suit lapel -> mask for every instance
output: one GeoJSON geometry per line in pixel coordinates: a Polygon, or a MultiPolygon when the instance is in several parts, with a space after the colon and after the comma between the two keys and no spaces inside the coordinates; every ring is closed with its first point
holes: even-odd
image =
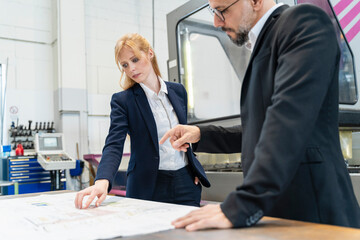
{"type": "Polygon", "coordinates": [[[152,140],[156,148],[158,149],[157,129],[154,117],[145,93],[139,84],[136,84],[133,88],[133,89],[135,96],[136,103],[142,115],[146,125],[148,129],[152,140]]]}
{"type": "Polygon", "coordinates": [[[288,5],[284,5],[279,7],[269,16],[269,17],[265,23],[258,37],[254,47],[245,73],[243,82],[242,87],[241,97],[241,101],[242,103],[244,99],[247,91],[247,88],[249,79],[249,75],[251,71],[252,67],[252,63],[254,58],[257,54],[262,43],[264,37],[267,31],[271,25],[275,23],[276,19],[280,16],[283,11],[289,7],[288,5]]]}
{"type": "Polygon", "coordinates": [[[289,8],[289,6],[288,5],[285,5],[278,7],[269,17],[265,23],[258,37],[252,52],[251,56],[250,61],[252,61],[253,57],[256,56],[257,52],[265,34],[267,31],[268,27],[274,23],[274,22],[281,14],[285,9],[289,8]]]}
{"type": "Polygon", "coordinates": [[[180,124],[185,124],[187,123],[186,114],[185,110],[183,106],[179,100],[177,94],[167,82],[165,82],[167,86],[168,94],[169,95],[167,95],[173,107],[178,118],[180,124]]]}

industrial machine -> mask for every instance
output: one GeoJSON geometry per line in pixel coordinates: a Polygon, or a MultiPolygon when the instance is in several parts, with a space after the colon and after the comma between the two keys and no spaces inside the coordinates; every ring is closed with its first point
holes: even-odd
{"type": "MultiPolygon", "coordinates": [[[[208,11],[208,0],[200,0],[188,2],[171,12],[167,16],[168,46],[169,50],[168,71],[168,80],[182,83],[188,91],[188,124],[211,124],[227,127],[241,124],[240,97],[242,81],[251,53],[244,46],[240,47],[234,44],[223,30],[213,27],[213,17],[208,11]]],[[[356,195],[360,203],[360,137],[357,133],[360,129],[360,104],[358,91],[360,71],[360,64],[354,60],[360,58],[360,36],[359,27],[360,21],[357,17],[360,11],[355,1],[323,0],[282,0],[281,2],[290,5],[306,3],[315,4],[327,12],[332,21],[337,34],[341,53],[339,80],[339,125],[343,152],[354,186],[356,195]]],[[[229,192],[242,183],[241,154],[208,154],[198,153],[198,158],[203,165],[212,184],[212,188],[203,190],[202,200],[223,201],[229,192]]]]}
{"type": "Polygon", "coordinates": [[[61,170],[68,169],[74,169],[76,166],[76,160],[72,158],[67,155],[64,149],[64,137],[62,133],[39,133],[35,135],[35,148],[37,155],[37,162],[41,165],[43,169],[50,171],[51,178],[52,190],[61,190],[61,170]]]}

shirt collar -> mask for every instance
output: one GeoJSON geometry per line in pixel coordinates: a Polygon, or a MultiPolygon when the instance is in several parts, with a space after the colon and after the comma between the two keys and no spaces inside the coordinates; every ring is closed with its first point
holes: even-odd
{"type": "MultiPolygon", "coordinates": [[[[164,81],[159,75],[158,78],[160,85],[160,90],[158,95],[161,96],[165,94],[168,94],[167,86],[164,81]]],[[[144,91],[147,97],[156,97],[157,95],[154,91],[147,87],[145,84],[141,83],[140,84],[140,85],[144,91]]]]}
{"type": "Polygon", "coordinates": [[[252,52],[254,48],[256,41],[259,35],[267,20],[274,11],[279,7],[285,4],[283,3],[278,3],[267,11],[262,17],[255,25],[250,31],[248,35],[249,39],[248,41],[245,45],[247,49],[248,49],[252,52]]]}

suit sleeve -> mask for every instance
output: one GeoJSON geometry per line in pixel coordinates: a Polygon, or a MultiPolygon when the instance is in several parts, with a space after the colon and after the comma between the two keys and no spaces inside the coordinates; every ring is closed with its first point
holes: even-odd
{"type": "Polygon", "coordinates": [[[108,191],[111,190],[114,177],[118,170],[121,160],[123,152],[124,143],[128,132],[128,123],[127,110],[120,98],[118,94],[113,94],[111,102],[111,114],[110,116],[111,120],[109,132],[103,149],[102,156],[97,172],[95,181],[99,179],[107,179],[109,182],[109,186],[108,191]]]}
{"type": "Polygon", "coordinates": [[[192,145],[195,152],[199,152],[214,153],[237,153],[241,152],[241,139],[242,139],[241,135],[242,129],[240,125],[235,126],[226,128],[218,126],[208,125],[210,126],[199,126],[201,134],[201,138],[199,142],[192,145]]]}
{"type": "Polygon", "coordinates": [[[237,187],[236,191],[232,192],[221,205],[221,209],[235,227],[253,226],[264,214],[268,214],[280,195],[286,190],[298,169],[308,140],[314,128],[319,113],[332,80],[337,72],[339,52],[334,29],[327,15],[322,11],[314,7],[304,6],[295,8],[290,12],[285,13],[278,21],[276,42],[277,66],[274,78],[274,89],[272,97],[272,103],[266,110],[266,116],[262,128],[259,139],[254,151],[254,158],[251,166],[246,175],[242,186],[237,187]]]}

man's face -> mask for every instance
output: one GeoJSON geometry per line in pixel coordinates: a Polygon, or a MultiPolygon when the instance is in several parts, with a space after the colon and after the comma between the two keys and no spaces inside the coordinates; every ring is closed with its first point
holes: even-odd
{"type": "MultiPolygon", "coordinates": [[[[251,29],[254,25],[256,17],[256,13],[253,8],[251,2],[253,0],[241,0],[236,3],[227,9],[222,13],[226,21],[221,21],[218,16],[214,15],[214,27],[221,27],[235,44],[241,46],[247,42],[248,38],[248,34],[251,29]]],[[[219,11],[223,10],[231,4],[235,2],[235,0],[208,0],[211,7],[219,11]]]]}

